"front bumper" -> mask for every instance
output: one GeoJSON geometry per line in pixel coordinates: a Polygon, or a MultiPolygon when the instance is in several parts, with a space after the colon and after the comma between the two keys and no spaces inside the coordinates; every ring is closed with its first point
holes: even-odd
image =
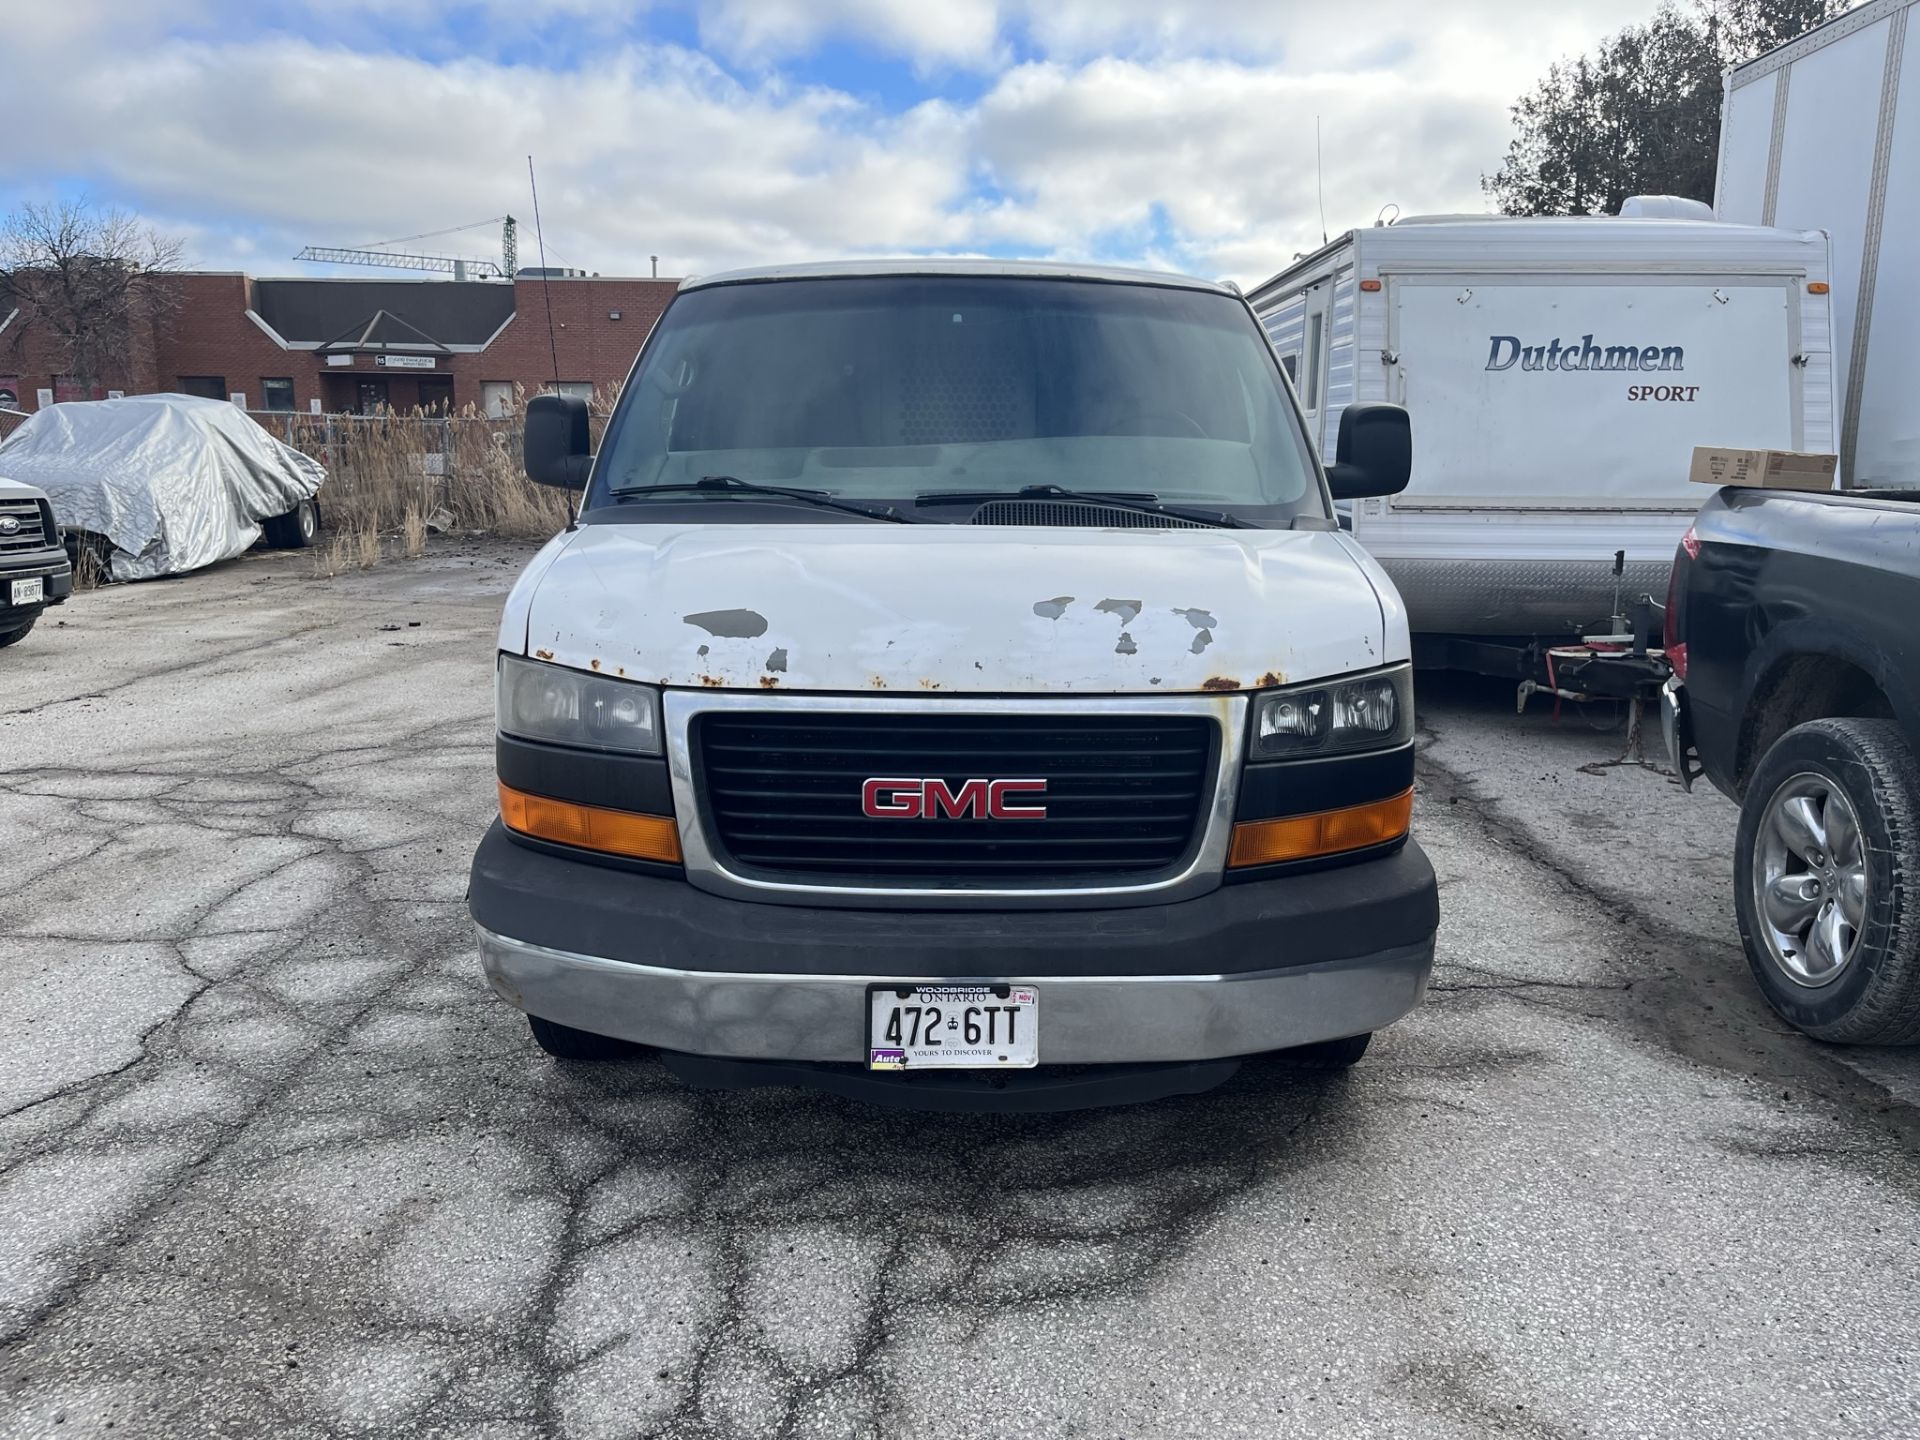
{"type": "Polygon", "coordinates": [[[62,603],[71,596],[73,586],[71,564],[64,550],[57,546],[41,550],[12,553],[0,564],[0,629],[7,628],[7,622],[36,614],[45,607],[62,603]],[[35,579],[43,580],[43,600],[22,606],[9,604],[13,581],[35,579]]]}
{"type": "Polygon", "coordinates": [[[523,1011],[579,1029],[702,1056],[823,1062],[864,1062],[866,986],[884,981],[986,978],[1030,982],[1042,991],[1044,1065],[1195,1061],[1257,1053],[1372,1031],[1397,1020],[1421,1001],[1431,968],[1438,909],[1433,871],[1412,842],[1390,856],[1340,867],[1222,887],[1204,896],[1167,905],[1108,910],[910,911],[771,906],[708,894],[677,878],[633,873],[538,852],[516,844],[496,822],[475,857],[469,894],[486,975],[496,992],[523,1011]]]}

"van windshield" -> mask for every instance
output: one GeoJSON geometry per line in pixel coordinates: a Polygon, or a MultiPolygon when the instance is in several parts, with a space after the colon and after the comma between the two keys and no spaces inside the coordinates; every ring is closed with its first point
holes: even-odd
{"type": "Polygon", "coordinates": [[[685,487],[710,477],[820,491],[842,500],[891,503],[923,520],[966,521],[973,510],[953,500],[1038,486],[1120,494],[1223,512],[1248,525],[1285,526],[1298,514],[1326,514],[1314,469],[1265,337],[1240,303],[1215,291],[1053,278],[903,276],[782,280],[722,285],[681,294],[663,315],[609,425],[588,506],[639,497],[650,487],[685,487]]]}

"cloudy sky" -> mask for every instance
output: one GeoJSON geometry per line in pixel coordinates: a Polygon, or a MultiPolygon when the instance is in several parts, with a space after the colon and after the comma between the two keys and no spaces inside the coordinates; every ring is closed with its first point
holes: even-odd
{"type": "MultiPolygon", "coordinates": [[[[691,273],[772,260],[938,252],[1120,260],[1256,281],[1320,238],[1313,130],[1323,128],[1326,227],[1365,225],[1389,202],[1408,212],[1485,209],[1478,178],[1498,165],[1509,134],[1508,104],[1555,60],[1650,12],[1655,0],[708,0],[12,0],[0,22],[0,205],[80,194],[139,213],[185,238],[193,264],[284,275],[301,244],[361,245],[512,212],[523,220],[522,263],[534,262],[525,156],[536,156],[549,259],[609,273],[691,273]]],[[[497,254],[497,231],[479,230],[422,245],[497,254]]]]}

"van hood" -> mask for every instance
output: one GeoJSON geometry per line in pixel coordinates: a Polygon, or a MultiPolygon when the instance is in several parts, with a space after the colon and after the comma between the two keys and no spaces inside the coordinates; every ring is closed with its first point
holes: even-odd
{"type": "Polygon", "coordinates": [[[1241,690],[1309,680],[1408,658],[1409,640],[1397,596],[1343,534],[1317,531],[1021,529],[935,525],[649,525],[602,522],[558,537],[531,563],[508,599],[500,648],[569,666],[671,687],[838,692],[1047,693],[1151,693],[1241,690]]]}

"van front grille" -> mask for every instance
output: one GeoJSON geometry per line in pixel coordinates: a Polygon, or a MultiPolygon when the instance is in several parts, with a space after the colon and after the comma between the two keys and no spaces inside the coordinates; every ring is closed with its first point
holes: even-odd
{"type": "MultiPolygon", "coordinates": [[[[694,763],[708,830],[730,869],[832,885],[884,885],[959,889],[992,884],[1067,888],[1149,882],[1183,868],[1199,840],[1218,760],[1218,726],[1205,716],[941,713],[939,702],[928,702],[929,713],[717,712],[697,716],[693,728],[694,763]],[[892,782],[933,780],[954,805],[920,795],[936,816],[869,816],[863,803],[864,783],[875,778],[892,782]],[[1044,793],[1026,789],[1007,798],[1008,807],[1045,807],[1043,818],[994,818],[979,814],[984,787],[968,787],[968,781],[1045,780],[1044,793]]],[[[912,806],[911,786],[882,791],[881,803],[912,806]]]]}

